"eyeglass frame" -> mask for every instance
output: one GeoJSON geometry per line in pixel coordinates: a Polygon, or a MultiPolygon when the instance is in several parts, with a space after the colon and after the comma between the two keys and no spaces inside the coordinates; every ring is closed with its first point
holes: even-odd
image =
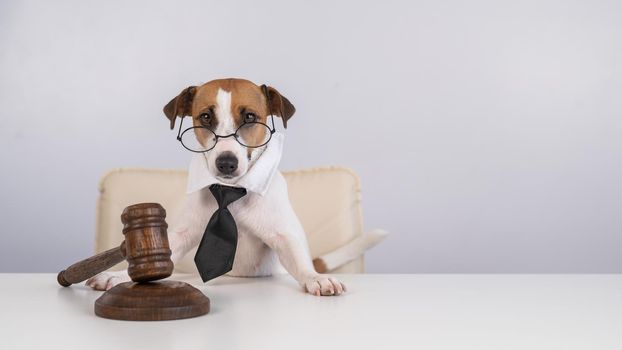
{"type": "Polygon", "coordinates": [[[270,142],[272,135],[276,132],[274,120],[274,115],[271,108],[271,103],[268,91],[265,84],[260,87],[266,97],[268,108],[272,123],[272,129],[267,124],[260,122],[245,122],[238,127],[233,133],[224,136],[218,135],[215,132],[208,128],[203,126],[193,126],[186,129],[183,132],[181,131],[183,123],[183,117],[181,118],[178,132],[177,139],[182,145],[186,150],[196,153],[204,153],[209,151],[213,149],[216,145],[219,139],[223,138],[227,138],[233,136],[236,141],[241,145],[248,148],[258,148],[264,146],[270,142]],[[208,131],[214,135],[215,139],[213,146],[203,151],[196,151],[189,148],[183,143],[182,138],[183,134],[192,129],[204,129],[208,131]],[[249,146],[245,145],[238,139],[237,134],[240,129],[251,124],[258,124],[264,126],[271,132],[267,140],[263,144],[255,146],[249,146]]]}

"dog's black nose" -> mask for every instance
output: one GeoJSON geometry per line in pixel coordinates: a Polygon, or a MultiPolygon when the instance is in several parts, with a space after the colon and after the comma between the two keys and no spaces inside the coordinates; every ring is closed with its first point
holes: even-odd
{"type": "Polygon", "coordinates": [[[236,170],[238,165],[238,160],[233,153],[229,152],[225,152],[218,156],[216,160],[216,166],[219,172],[225,175],[229,175],[233,174],[236,170]]]}

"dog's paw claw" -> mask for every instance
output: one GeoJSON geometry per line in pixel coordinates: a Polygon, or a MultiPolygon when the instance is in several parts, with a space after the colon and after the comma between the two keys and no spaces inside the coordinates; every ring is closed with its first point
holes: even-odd
{"type": "Polygon", "coordinates": [[[84,284],[96,290],[108,290],[119,284],[124,282],[131,281],[126,271],[115,271],[113,272],[103,272],[87,280],[84,284]]]}
{"type": "Polygon", "coordinates": [[[346,291],[345,285],[337,280],[338,279],[325,275],[318,275],[309,278],[304,281],[303,285],[306,292],[313,295],[318,296],[327,296],[340,295],[346,291]]]}

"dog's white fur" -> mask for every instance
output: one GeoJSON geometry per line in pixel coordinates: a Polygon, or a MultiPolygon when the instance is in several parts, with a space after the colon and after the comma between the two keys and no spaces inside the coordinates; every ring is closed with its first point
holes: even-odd
{"type": "MultiPolygon", "coordinates": [[[[339,295],[345,291],[345,286],[333,277],[316,273],[313,267],[304,231],[289,201],[286,182],[281,173],[277,172],[272,179],[267,192],[264,196],[251,192],[241,199],[228,206],[236,222],[238,229],[238,243],[233,268],[227,275],[246,277],[269,275],[279,268],[279,262],[301,285],[308,293],[316,295],[339,295]]],[[[168,232],[173,262],[177,263],[190,249],[199,243],[209,219],[218,206],[207,187],[202,190],[187,194],[182,216],[175,227],[168,232]]],[[[260,155],[264,148],[254,151],[249,161],[247,155],[247,149],[231,138],[219,139],[215,148],[205,154],[209,171],[225,183],[233,184],[246,173],[260,155]],[[216,158],[223,152],[232,152],[238,159],[238,167],[233,178],[219,178],[215,163],[216,158]]],[[[235,128],[231,113],[231,92],[218,89],[216,112],[219,122],[216,135],[228,135],[234,132],[235,128]]],[[[107,290],[119,283],[130,280],[127,271],[101,273],[87,281],[87,285],[99,290],[107,290]]]]}

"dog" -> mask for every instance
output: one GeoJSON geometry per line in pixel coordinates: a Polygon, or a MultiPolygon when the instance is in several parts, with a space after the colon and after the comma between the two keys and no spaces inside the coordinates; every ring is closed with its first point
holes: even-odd
{"type": "MultiPolygon", "coordinates": [[[[289,201],[286,182],[282,174],[277,171],[271,179],[264,196],[251,192],[244,197],[228,206],[238,226],[238,243],[232,270],[226,275],[241,277],[251,277],[268,276],[282,266],[301,286],[305,292],[318,296],[340,295],[346,291],[345,285],[332,276],[318,273],[314,268],[303,228],[289,201]]],[[[261,87],[248,80],[231,78],[210,81],[200,86],[191,86],[185,89],[163,108],[173,130],[177,118],[191,117],[194,127],[207,127],[217,135],[232,135],[243,122],[254,122],[269,123],[270,114],[281,118],[284,128],[295,113],[294,105],[273,87],[261,87]]],[[[184,209],[176,226],[168,232],[173,264],[177,262],[199,243],[209,219],[218,207],[215,200],[207,188],[186,194],[184,209]]],[[[219,138],[213,148],[204,153],[209,173],[222,183],[233,185],[248,172],[262,155],[267,146],[249,148],[240,144],[232,137],[219,138]]],[[[87,285],[97,290],[107,290],[119,283],[131,280],[126,271],[100,273],[86,281],[87,285]]],[[[210,142],[207,133],[196,133],[197,141],[203,145],[210,142]]],[[[257,134],[270,131],[257,127],[249,137],[260,139],[266,136],[257,134]]]]}

